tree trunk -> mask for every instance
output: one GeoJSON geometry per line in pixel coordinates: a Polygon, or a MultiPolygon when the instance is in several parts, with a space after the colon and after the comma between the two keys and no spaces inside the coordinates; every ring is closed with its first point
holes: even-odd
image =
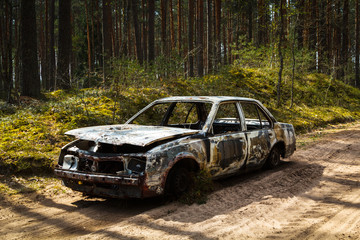
{"type": "MultiPolygon", "coordinates": [[[[311,0],[310,6],[310,10],[309,29],[309,50],[310,50],[314,51],[316,48],[317,38],[317,34],[316,28],[318,19],[317,18],[317,0],[311,0]]],[[[313,65],[315,68],[316,64],[316,58],[314,55],[314,60],[315,64],[313,65]]]]}
{"type": "Polygon", "coordinates": [[[203,76],[203,71],[204,67],[203,62],[203,39],[204,31],[203,24],[204,20],[203,13],[203,0],[198,0],[197,3],[197,32],[196,30],[197,36],[196,40],[197,44],[196,56],[197,66],[197,73],[199,77],[203,76]]]}
{"type": "Polygon", "coordinates": [[[49,68],[49,50],[50,52],[49,45],[49,0],[45,0],[45,54],[45,73],[46,79],[44,80],[43,78],[45,89],[48,90],[50,89],[49,68]]]}
{"type": "Polygon", "coordinates": [[[143,17],[142,26],[142,42],[143,60],[146,61],[147,61],[147,15],[147,11],[145,11],[146,7],[145,4],[145,0],[142,0],[142,19],[143,17]]]}
{"type": "Polygon", "coordinates": [[[92,34],[92,46],[93,52],[92,57],[93,55],[93,59],[92,61],[95,66],[93,67],[97,67],[99,68],[103,66],[103,43],[101,25],[101,15],[102,15],[100,11],[99,0],[94,0],[96,1],[90,1],[91,7],[91,12],[94,14],[91,14],[92,23],[93,29],[92,34]]]}
{"type": "Polygon", "coordinates": [[[280,8],[279,15],[280,13],[279,30],[279,43],[278,47],[280,64],[279,69],[278,77],[277,90],[277,106],[280,106],[281,88],[282,79],[283,63],[283,55],[282,48],[284,32],[284,22],[283,9],[285,2],[285,0],[280,0],[280,8]]]}
{"type": "Polygon", "coordinates": [[[160,1],[161,7],[160,5],[161,9],[161,31],[162,53],[164,56],[168,56],[167,45],[167,30],[166,32],[167,26],[167,0],[162,0],[160,1]]]}
{"type": "Polygon", "coordinates": [[[64,89],[69,89],[71,86],[70,81],[69,68],[71,53],[71,20],[70,16],[71,8],[71,0],[61,0],[59,3],[59,26],[58,49],[58,56],[57,79],[57,84],[59,88],[64,89]]]}
{"type": "MultiPolygon", "coordinates": [[[[341,53],[341,64],[340,68],[341,68],[340,74],[342,74],[339,76],[344,77],[345,75],[345,70],[347,66],[348,60],[348,53],[349,33],[349,29],[348,25],[349,23],[348,19],[349,13],[349,0],[344,0],[343,5],[343,10],[342,29],[342,34],[341,53]]],[[[344,82],[348,83],[347,82],[344,78],[344,82]]]]}
{"type": "Polygon", "coordinates": [[[215,0],[215,28],[216,54],[216,65],[221,64],[221,0],[215,0]]]}
{"type": "Polygon", "coordinates": [[[341,12],[340,1],[342,0],[336,0],[335,3],[335,12],[334,23],[335,21],[334,28],[334,37],[333,41],[334,41],[333,45],[334,61],[335,78],[339,79],[341,76],[341,71],[340,73],[341,67],[341,57],[340,53],[341,45],[341,12]]]}
{"type": "Polygon", "coordinates": [[[49,74],[49,90],[53,90],[55,89],[56,81],[55,72],[56,74],[55,52],[55,39],[54,35],[55,9],[55,0],[50,0],[49,19],[49,57],[48,55],[49,66],[48,70],[49,74]]]}
{"type": "Polygon", "coordinates": [[[123,13],[123,2],[118,2],[118,6],[117,10],[118,16],[118,30],[117,35],[118,47],[118,51],[117,55],[121,57],[122,51],[123,41],[122,28],[123,30],[122,21],[123,23],[122,19],[124,14],[123,13]]]}
{"type": "Polygon", "coordinates": [[[88,73],[87,80],[85,84],[84,85],[86,88],[90,87],[90,74],[92,70],[92,63],[91,50],[92,52],[91,43],[90,33],[89,12],[89,8],[87,2],[87,0],[84,0],[85,6],[86,24],[87,42],[87,53],[88,73]]]}
{"type": "Polygon", "coordinates": [[[21,0],[21,52],[21,65],[22,63],[21,71],[22,95],[37,98],[40,96],[40,81],[38,69],[37,51],[36,20],[35,4],[35,0],[21,0]]]}
{"type": "Polygon", "coordinates": [[[7,47],[8,55],[7,53],[8,59],[8,66],[7,73],[8,71],[7,86],[7,102],[10,103],[12,102],[11,91],[12,91],[13,79],[13,65],[12,60],[13,40],[12,42],[13,36],[13,30],[12,32],[13,26],[13,6],[10,4],[12,3],[7,2],[8,12],[8,19],[7,23],[8,27],[7,33],[8,31],[8,42],[7,47]]]}
{"type": "Polygon", "coordinates": [[[360,75],[359,68],[359,53],[360,45],[359,47],[360,41],[360,28],[359,23],[360,25],[359,12],[359,0],[355,0],[355,75],[354,86],[360,88],[360,79],[359,73],[360,75]]]}
{"type": "Polygon", "coordinates": [[[118,58],[119,56],[119,14],[121,14],[119,10],[120,8],[119,6],[121,3],[117,1],[115,1],[114,4],[115,17],[114,22],[114,36],[113,42],[114,40],[113,46],[114,44],[113,53],[114,57],[118,58]]]}
{"type": "Polygon", "coordinates": [[[248,42],[251,42],[253,39],[253,7],[251,3],[249,3],[248,14],[248,42]]]}
{"type": "Polygon", "coordinates": [[[135,32],[135,36],[136,52],[137,58],[140,64],[144,63],[143,62],[143,59],[141,43],[141,37],[139,28],[138,15],[137,17],[138,11],[137,12],[138,6],[138,0],[132,0],[131,3],[132,10],[133,22],[135,32]]]}
{"type": "Polygon", "coordinates": [[[318,65],[318,71],[322,73],[327,73],[327,70],[328,66],[326,66],[326,54],[325,52],[327,47],[326,45],[327,41],[326,36],[326,2],[322,1],[319,1],[319,3],[317,7],[317,14],[318,18],[317,25],[317,43],[318,61],[317,59],[318,65]]]}
{"type": "MultiPolygon", "coordinates": [[[[3,15],[0,15],[0,98],[5,99],[4,94],[5,96],[5,84],[4,82],[6,78],[4,72],[5,74],[4,66],[5,61],[6,63],[6,59],[4,59],[4,46],[5,35],[3,26],[3,22],[4,18],[3,15]]],[[[1,11],[2,11],[1,7],[0,10],[1,11]]]]}
{"type": "Polygon", "coordinates": [[[333,60],[332,62],[333,56],[332,46],[333,42],[333,28],[332,23],[333,19],[332,8],[333,0],[327,0],[326,9],[326,50],[325,48],[327,61],[328,73],[332,74],[331,73],[331,70],[329,70],[333,68],[333,60]]]}
{"type": "Polygon", "coordinates": [[[193,39],[194,15],[194,0],[189,0],[188,3],[189,10],[188,15],[188,50],[189,70],[189,74],[188,72],[189,77],[193,77],[194,75],[193,55],[193,39]]]}
{"type": "Polygon", "coordinates": [[[182,37],[181,33],[182,27],[182,20],[181,16],[182,12],[181,4],[181,0],[178,0],[178,7],[177,5],[178,10],[177,17],[178,27],[177,31],[178,35],[178,43],[177,41],[178,49],[178,53],[180,57],[181,55],[181,49],[182,37]]]}
{"type": "Polygon", "coordinates": [[[309,46],[309,28],[311,19],[310,18],[310,5],[309,0],[304,0],[304,7],[303,14],[300,14],[301,19],[304,19],[299,21],[303,23],[303,32],[302,43],[303,43],[301,47],[304,48],[309,49],[308,44],[309,46]]]}
{"type": "MultiPolygon", "coordinates": [[[[296,49],[295,51],[296,45],[296,37],[297,29],[295,28],[293,28],[292,47],[291,45],[292,68],[291,85],[291,99],[290,108],[294,107],[293,106],[294,100],[294,83],[295,79],[296,61],[296,49]]],[[[295,26],[296,26],[298,21],[299,21],[299,15],[296,16],[295,26]]]]}
{"type": "MultiPolygon", "coordinates": [[[[15,43],[15,54],[14,59],[15,57],[14,65],[15,63],[15,76],[14,80],[15,80],[14,84],[15,88],[15,92],[18,93],[20,89],[20,77],[21,73],[20,66],[21,43],[20,38],[20,13],[20,6],[16,7],[15,22],[14,21],[15,43]]],[[[1,29],[0,31],[1,33],[1,29]]]]}
{"type": "MultiPolygon", "coordinates": [[[[222,39],[223,55],[223,63],[224,65],[228,64],[227,59],[227,49],[228,51],[227,46],[226,36],[227,28],[227,24],[225,24],[227,23],[223,24],[222,33],[222,39]]],[[[226,15],[225,11],[222,11],[222,19],[226,20],[226,15]]]]}
{"type": "Polygon", "coordinates": [[[227,40],[226,38],[227,42],[228,62],[228,64],[231,64],[232,62],[232,50],[231,46],[232,40],[232,19],[231,12],[228,8],[227,15],[227,40]]]}
{"type": "Polygon", "coordinates": [[[175,48],[175,36],[174,23],[173,8],[173,4],[172,0],[169,0],[170,12],[170,36],[171,46],[171,50],[174,50],[175,48]]]}
{"type": "Polygon", "coordinates": [[[46,89],[47,76],[46,65],[47,61],[46,56],[46,52],[47,52],[45,40],[46,37],[44,29],[45,26],[43,16],[44,16],[43,7],[43,1],[41,1],[40,4],[41,4],[39,14],[40,15],[39,20],[40,20],[39,29],[38,39],[39,45],[39,58],[41,66],[40,69],[40,73],[42,81],[41,81],[43,90],[44,89],[46,89]]]}
{"type": "Polygon", "coordinates": [[[11,21],[9,12],[9,5],[7,1],[5,4],[5,2],[0,5],[0,34],[0,57],[1,55],[0,62],[0,97],[5,100],[6,98],[6,93],[8,90],[10,79],[11,76],[9,70],[9,66],[11,66],[11,58],[9,57],[11,53],[9,50],[9,45],[11,45],[10,36],[10,25],[11,21]]]}
{"type": "Polygon", "coordinates": [[[134,44],[132,43],[132,39],[130,19],[130,8],[131,8],[130,4],[131,0],[128,0],[127,3],[125,14],[125,18],[124,22],[126,25],[126,29],[127,45],[128,57],[130,57],[132,56],[133,48],[134,44]]]}
{"type": "Polygon", "coordinates": [[[298,49],[302,49],[304,46],[304,40],[303,36],[305,20],[304,22],[305,13],[304,15],[305,7],[305,0],[300,0],[296,2],[297,16],[297,20],[295,28],[296,28],[297,38],[297,47],[298,49]]]}
{"type": "Polygon", "coordinates": [[[148,50],[149,48],[148,57],[150,63],[152,63],[154,61],[155,57],[155,50],[154,46],[155,38],[155,15],[155,0],[148,0],[148,9],[149,13],[148,18],[148,50]]]}
{"type": "Polygon", "coordinates": [[[267,9],[265,0],[259,0],[258,3],[258,41],[258,46],[263,45],[265,45],[266,41],[266,27],[267,29],[266,22],[266,18],[267,14],[266,11],[267,9]]]}
{"type": "Polygon", "coordinates": [[[207,0],[207,73],[211,73],[213,64],[212,66],[213,50],[212,52],[213,46],[213,24],[212,17],[213,19],[212,12],[212,0],[207,0]]]}
{"type": "Polygon", "coordinates": [[[87,38],[87,47],[88,65],[88,72],[90,73],[92,70],[92,64],[91,59],[92,61],[91,52],[91,44],[90,35],[89,18],[88,7],[87,0],[85,0],[85,6],[86,20],[87,38]]]}
{"type": "Polygon", "coordinates": [[[113,51],[112,50],[112,17],[111,0],[103,0],[103,49],[104,59],[105,61],[109,60],[112,56],[113,51]]]}

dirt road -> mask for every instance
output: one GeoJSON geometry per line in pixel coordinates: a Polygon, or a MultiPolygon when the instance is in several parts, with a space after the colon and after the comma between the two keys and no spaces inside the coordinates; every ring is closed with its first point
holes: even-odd
{"type": "Polygon", "coordinates": [[[21,179],[0,179],[9,189],[23,189],[22,191],[9,194],[2,193],[0,197],[0,239],[7,239],[135,239],[360,239],[360,124],[359,122],[342,129],[332,129],[301,137],[297,152],[289,160],[283,161],[279,169],[268,171],[260,171],[216,182],[216,191],[211,194],[206,204],[186,206],[176,202],[164,204],[159,199],[137,200],[119,200],[87,199],[76,193],[60,187],[58,181],[50,181],[47,186],[35,191],[26,186],[21,186],[21,179]]]}

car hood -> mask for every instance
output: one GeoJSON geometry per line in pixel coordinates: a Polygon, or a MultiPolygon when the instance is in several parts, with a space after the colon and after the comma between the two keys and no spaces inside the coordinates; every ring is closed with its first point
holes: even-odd
{"type": "Polygon", "coordinates": [[[65,134],[73,136],[80,139],[92,141],[109,144],[118,145],[129,144],[139,146],[146,146],[151,144],[155,142],[169,139],[184,136],[191,135],[199,132],[199,130],[194,130],[188,129],[167,127],[157,126],[147,126],[127,124],[121,125],[112,125],[89,127],[82,128],[71,130],[65,133],[65,134]]]}

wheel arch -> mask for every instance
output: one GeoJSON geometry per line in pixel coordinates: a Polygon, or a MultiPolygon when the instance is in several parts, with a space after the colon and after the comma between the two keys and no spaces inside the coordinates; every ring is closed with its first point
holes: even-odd
{"type": "Polygon", "coordinates": [[[286,147],[284,141],[279,141],[277,142],[276,142],[269,153],[270,155],[270,153],[273,149],[278,148],[280,151],[281,158],[282,156],[284,159],[286,151],[286,147]]]}

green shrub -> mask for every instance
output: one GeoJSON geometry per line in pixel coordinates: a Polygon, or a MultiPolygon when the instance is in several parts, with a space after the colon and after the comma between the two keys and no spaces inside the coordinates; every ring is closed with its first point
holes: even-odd
{"type": "Polygon", "coordinates": [[[188,192],[184,193],[180,198],[179,201],[182,203],[189,205],[194,204],[192,203],[202,204],[206,203],[208,195],[214,190],[214,186],[212,180],[210,172],[207,170],[201,170],[197,173],[192,174],[193,184],[191,187],[188,192]]]}

